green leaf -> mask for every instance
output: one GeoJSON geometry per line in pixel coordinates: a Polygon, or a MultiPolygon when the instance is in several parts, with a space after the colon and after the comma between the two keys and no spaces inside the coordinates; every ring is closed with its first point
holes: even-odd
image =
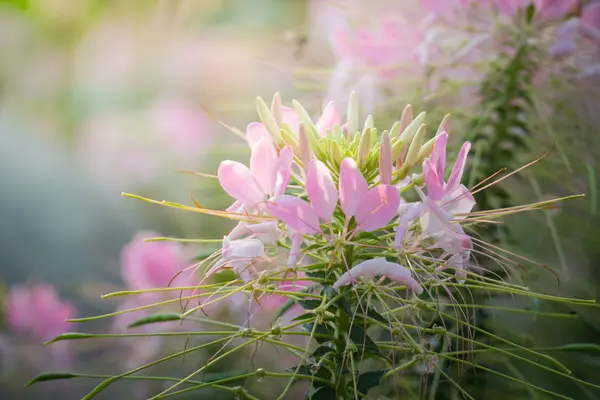
{"type": "Polygon", "coordinates": [[[321,345],[323,346],[319,346],[312,354],[312,357],[317,358],[321,358],[327,354],[328,353],[334,352],[334,349],[332,348],[328,345],[321,345]]]}
{"type": "Polygon", "coordinates": [[[94,337],[94,335],[93,334],[83,333],[65,333],[55,337],[49,341],[44,344],[50,344],[59,341],[66,340],[70,340],[85,339],[94,337]]]}
{"type": "Polygon", "coordinates": [[[371,307],[367,309],[367,316],[380,322],[388,324],[386,323],[390,322],[387,320],[380,314],[371,307]]]}
{"type": "Polygon", "coordinates": [[[276,320],[283,316],[296,302],[295,299],[288,299],[284,305],[279,309],[274,318],[274,320],[276,320]]]}
{"type": "Polygon", "coordinates": [[[367,334],[364,329],[359,326],[353,325],[350,331],[349,337],[355,345],[364,346],[366,350],[376,352],[380,352],[378,347],[375,343],[367,334]]]}
{"type": "Polygon", "coordinates": [[[383,370],[377,371],[372,371],[364,373],[358,376],[357,388],[361,393],[366,394],[372,388],[378,386],[380,382],[382,377],[384,376],[387,371],[383,370]]]}
{"type": "Polygon", "coordinates": [[[291,321],[297,321],[312,318],[310,319],[315,319],[315,314],[313,313],[305,313],[293,318],[291,321]]]}
{"type": "MultiPolygon", "coordinates": [[[[333,329],[327,324],[319,324],[314,329],[314,333],[317,334],[330,336],[334,336],[335,333],[333,329]]],[[[312,332],[313,330],[314,323],[308,323],[303,325],[302,324],[303,329],[309,332],[312,332]]],[[[324,343],[328,341],[329,340],[325,338],[315,337],[315,339],[319,344],[324,343]]]]}
{"type": "Polygon", "coordinates": [[[163,322],[173,321],[177,321],[181,320],[180,314],[176,313],[157,313],[137,320],[127,327],[130,328],[136,327],[148,324],[163,322]]]}
{"type": "Polygon", "coordinates": [[[56,380],[68,379],[75,378],[79,376],[72,373],[64,372],[49,372],[43,373],[38,375],[29,381],[25,386],[28,387],[36,383],[41,382],[56,380]]]}
{"type": "Polygon", "coordinates": [[[317,308],[321,305],[321,301],[319,300],[297,300],[297,303],[307,310],[312,310],[317,308]]]}
{"type": "Polygon", "coordinates": [[[326,279],[326,272],[322,270],[319,270],[315,271],[307,271],[305,272],[307,276],[313,278],[326,279]]]}
{"type": "Polygon", "coordinates": [[[337,399],[335,390],[328,386],[322,386],[315,389],[310,389],[306,394],[306,399],[317,400],[335,400],[337,399]]]}

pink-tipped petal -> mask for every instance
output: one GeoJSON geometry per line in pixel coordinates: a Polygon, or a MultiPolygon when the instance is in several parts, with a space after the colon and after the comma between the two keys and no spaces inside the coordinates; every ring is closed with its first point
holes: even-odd
{"type": "Polygon", "coordinates": [[[300,233],[309,235],[314,234],[320,231],[318,216],[307,202],[297,197],[288,195],[280,195],[272,198],[267,204],[267,208],[270,214],[286,224],[290,228],[300,233]]]}
{"type": "Polygon", "coordinates": [[[430,198],[437,201],[444,197],[445,191],[442,185],[443,183],[443,176],[440,180],[440,176],[438,175],[438,171],[430,158],[423,161],[423,175],[427,189],[427,193],[430,198]]]}
{"type": "Polygon", "coordinates": [[[250,147],[251,148],[258,143],[261,139],[265,139],[273,143],[272,137],[270,135],[268,131],[263,123],[255,122],[251,122],[248,126],[246,130],[246,139],[250,147]]]}
{"type": "Polygon", "coordinates": [[[329,170],[323,162],[315,159],[311,163],[307,174],[306,183],[306,190],[313,208],[318,216],[326,222],[330,222],[338,200],[338,194],[332,177],[329,170]]]}
{"type": "Polygon", "coordinates": [[[358,277],[360,277],[366,280],[370,280],[378,276],[383,276],[387,277],[395,282],[406,285],[410,291],[411,290],[418,294],[422,293],[423,289],[413,277],[411,271],[399,264],[390,262],[383,258],[375,258],[360,263],[349,270],[340,276],[333,286],[334,289],[356,282],[358,277]]]}
{"type": "Polygon", "coordinates": [[[466,163],[467,159],[468,153],[471,147],[471,142],[465,142],[462,146],[447,183],[446,188],[448,192],[454,191],[460,184],[466,163]]]}
{"type": "Polygon", "coordinates": [[[271,194],[274,192],[276,177],[276,165],[278,158],[275,148],[271,141],[263,138],[251,148],[250,169],[254,178],[264,193],[271,194]]]}
{"type": "Polygon", "coordinates": [[[392,161],[391,148],[391,143],[389,135],[386,131],[384,133],[381,140],[380,147],[379,169],[380,175],[380,179],[382,184],[389,185],[391,181],[393,165],[392,161]]]}
{"type": "Polygon", "coordinates": [[[245,205],[251,207],[255,205],[264,199],[264,193],[259,187],[255,180],[251,171],[244,165],[238,162],[227,160],[220,163],[217,175],[222,188],[231,196],[237,200],[241,201],[245,205]]]}
{"type": "Polygon", "coordinates": [[[341,163],[339,179],[339,198],[341,207],[347,219],[355,215],[359,202],[361,201],[368,191],[368,185],[356,163],[352,158],[345,158],[341,163]]]}
{"type": "Polygon", "coordinates": [[[329,102],[325,108],[322,115],[317,122],[316,125],[317,130],[323,138],[327,135],[327,131],[333,131],[333,127],[340,124],[340,116],[338,110],[333,102],[329,102]]]}
{"type": "Polygon", "coordinates": [[[274,195],[276,196],[284,194],[290,179],[293,160],[293,152],[292,148],[287,144],[280,152],[279,157],[275,166],[276,174],[276,180],[275,184],[274,195]]]}
{"type": "Polygon", "coordinates": [[[446,151],[448,136],[447,132],[442,132],[437,136],[435,141],[433,150],[430,159],[435,166],[438,176],[440,180],[440,184],[443,184],[444,177],[446,165],[446,151]]]}
{"type": "Polygon", "coordinates": [[[396,215],[397,209],[400,203],[400,195],[398,191],[394,186],[386,185],[378,185],[367,192],[363,199],[360,202],[355,216],[357,223],[357,229],[361,231],[374,231],[384,226],[396,215]]]}

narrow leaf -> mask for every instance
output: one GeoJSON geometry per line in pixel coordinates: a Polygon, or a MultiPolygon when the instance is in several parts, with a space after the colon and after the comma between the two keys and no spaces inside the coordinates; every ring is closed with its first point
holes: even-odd
{"type": "Polygon", "coordinates": [[[181,315],[177,313],[157,313],[159,314],[154,314],[137,320],[128,326],[130,328],[136,327],[148,324],[157,323],[161,322],[176,321],[181,320],[181,315]]]}

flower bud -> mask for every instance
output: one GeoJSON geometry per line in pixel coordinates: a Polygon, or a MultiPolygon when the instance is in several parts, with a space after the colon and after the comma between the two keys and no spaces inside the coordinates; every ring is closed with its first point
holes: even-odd
{"type": "Polygon", "coordinates": [[[358,150],[357,165],[361,166],[365,165],[368,160],[368,157],[371,150],[372,144],[372,136],[370,131],[366,131],[361,135],[358,150]]]}
{"type": "Polygon", "coordinates": [[[409,168],[415,164],[426,133],[426,125],[422,124],[417,131],[409,147],[406,157],[405,161],[405,165],[409,168]]]}
{"type": "Polygon", "coordinates": [[[276,92],[273,98],[272,104],[271,107],[271,111],[274,117],[277,124],[280,124],[282,120],[282,112],[281,108],[282,106],[280,93],[276,92]]]}
{"type": "Polygon", "coordinates": [[[400,122],[396,121],[393,125],[389,132],[392,139],[396,139],[397,135],[398,137],[400,133],[400,122]]]}
{"type": "Polygon", "coordinates": [[[278,144],[282,144],[283,140],[281,136],[278,124],[273,114],[269,109],[267,105],[261,97],[257,97],[256,102],[257,110],[260,118],[263,123],[274,140],[278,144]]]}
{"type": "Polygon", "coordinates": [[[334,163],[339,166],[341,163],[343,159],[343,157],[341,149],[339,145],[336,141],[331,141],[330,144],[330,156],[334,163]]]}
{"type": "Polygon", "coordinates": [[[436,133],[436,135],[442,132],[450,133],[449,132],[449,128],[450,118],[451,118],[450,114],[446,114],[440,124],[436,133]]]}
{"type": "Polygon", "coordinates": [[[406,142],[410,142],[420,127],[423,123],[425,119],[426,114],[425,112],[421,112],[406,128],[404,131],[401,130],[400,140],[402,140],[406,142]]]}
{"type": "Polygon", "coordinates": [[[399,132],[404,132],[409,125],[413,120],[413,110],[411,105],[407,104],[403,110],[399,124],[399,132]]]}
{"type": "Polygon", "coordinates": [[[355,90],[350,93],[349,99],[347,115],[347,130],[349,134],[353,134],[353,133],[358,131],[358,123],[359,117],[358,104],[358,100],[355,90]]]}
{"type": "Polygon", "coordinates": [[[392,154],[390,138],[388,131],[384,131],[381,141],[380,145],[379,164],[379,170],[381,183],[386,184],[390,184],[391,180],[392,170],[393,167],[392,162],[392,154]]]}
{"type": "Polygon", "coordinates": [[[366,120],[365,123],[363,130],[363,132],[374,127],[374,123],[373,116],[371,115],[369,115],[366,120]]]}
{"type": "Polygon", "coordinates": [[[300,150],[298,142],[295,136],[292,132],[290,127],[286,124],[282,122],[282,128],[280,131],[281,137],[282,135],[283,142],[291,147],[295,155],[296,154],[300,154],[300,150]]]}
{"type": "Polygon", "coordinates": [[[314,156],[311,146],[311,143],[303,123],[300,123],[299,126],[299,136],[298,136],[300,152],[300,157],[303,164],[305,170],[307,170],[310,163],[314,156]]]}

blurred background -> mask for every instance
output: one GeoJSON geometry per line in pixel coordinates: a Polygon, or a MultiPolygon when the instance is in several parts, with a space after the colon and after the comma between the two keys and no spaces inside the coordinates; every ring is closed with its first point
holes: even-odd
{"type": "MultiPolygon", "coordinates": [[[[191,204],[193,198],[205,207],[221,209],[232,203],[215,180],[178,172],[183,170],[215,174],[220,160],[248,158],[247,144],[217,121],[245,130],[247,123],[257,120],[254,97],[269,99],[278,91],[288,106],[295,97],[315,114],[331,99],[343,106],[350,90],[358,91],[365,111],[383,123],[399,118],[405,103],[412,103],[416,111],[426,110],[434,126],[448,112],[453,116],[451,133],[456,142],[467,139],[474,141],[476,165],[470,173],[473,184],[503,167],[513,170],[550,151],[544,159],[477,200],[482,207],[500,207],[581,193],[587,197],[567,202],[557,209],[509,218],[503,231],[480,233],[510,249],[543,264],[560,276],[560,284],[545,268],[531,268],[520,277],[534,290],[566,296],[598,299],[600,248],[597,161],[600,150],[600,3],[591,1],[532,1],[537,8],[528,16],[530,1],[471,1],[245,0],[0,0],[0,241],[0,297],[3,307],[0,341],[0,397],[8,399],[78,399],[96,384],[97,380],[70,380],[24,389],[23,385],[34,375],[44,370],[73,370],[99,374],[126,371],[133,359],[149,362],[169,345],[149,341],[125,352],[114,342],[93,342],[51,351],[40,343],[64,331],[106,331],[119,328],[106,320],[66,327],[59,321],[113,312],[124,304],[99,298],[102,294],[136,286],[126,269],[145,265],[133,247],[139,231],[154,231],[156,236],[218,239],[233,227],[229,222],[160,207],[121,197],[121,192],[191,204]]],[[[503,335],[542,345],[577,342],[600,344],[600,319],[594,311],[556,308],[551,310],[574,312],[579,318],[563,321],[495,315],[490,324],[503,335]]],[[[600,360],[597,354],[569,353],[561,360],[583,378],[599,380],[600,360]]],[[[201,249],[169,244],[155,249],[175,271],[201,249]]],[[[579,388],[533,370],[529,378],[576,398],[596,398],[579,388]]],[[[139,383],[117,385],[100,398],[146,398],[153,388],[139,383]]],[[[502,381],[473,379],[487,398],[502,398],[502,381]]],[[[539,309],[547,307],[527,300],[516,307],[539,309]]],[[[236,304],[230,304],[225,317],[235,320],[236,304]]],[[[224,364],[214,375],[233,368],[224,364]]],[[[216,394],[205,391],[188,399],[216,394]]]]}

